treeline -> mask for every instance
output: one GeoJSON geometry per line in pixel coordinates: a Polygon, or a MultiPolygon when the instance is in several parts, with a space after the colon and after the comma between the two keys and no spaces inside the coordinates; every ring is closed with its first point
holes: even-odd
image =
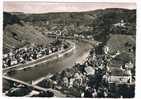
{"type": "Polygon", "coordinates": [[[4,12],[3,15],[3,27],[5,27],[7,25],[19,24],[22,25],[22,23],[21,23],[19,18],[15,15],[13,15],[7,12],[4,12]]]}

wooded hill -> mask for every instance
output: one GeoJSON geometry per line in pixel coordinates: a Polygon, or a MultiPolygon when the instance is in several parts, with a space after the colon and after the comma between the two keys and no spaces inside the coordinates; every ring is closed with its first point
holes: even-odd
{"type": "Polygon", "coordinates": [[[109,38],[109,34],[118,34],[135,35],[136,33],[136,10],[132,10],[115,8],[109,8],[107,9],[82,12],[65,12],[53,13],[33,14],[29,14],[18,12],[4,12],[4,48],[8,48],[11,46],[17,46],[21,45],[23,46],[27,44],[31,44],[33,42],[38,44],[38,43],[42,44],[47,42],[47,37],[45,36],[47,32],[59,30],[64,31],[63,33],[67,35],[79,34],[92,35],[96,40],[103,41],[107,41],[109,38]],[[114,24],[119,23],[122,19],[126,23],[125,27],[114,27],[113,23],[114,24]]]}

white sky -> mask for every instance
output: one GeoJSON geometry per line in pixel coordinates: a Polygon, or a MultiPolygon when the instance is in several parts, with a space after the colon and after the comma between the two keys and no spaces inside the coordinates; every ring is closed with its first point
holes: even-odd
{"type": "Polygon", "coordinates": [[[56,12],[73,12],[86,11],[99,9],[110,8],[123,8],[132,9],[136,9],[136,4],[134,2],[126,3],[107,3],[103,2],[83,3],[60,3],[54,2],[54,3],[42,1],[43,2],[39,1],[24,1],[20,2],[18,1],[14,2],[16,1],[9,2],[11,1],[6,1],[5,3],[4,1],[4,6],[3,6],[4,11],[11,12],[16,12],[33,13],[39,13],[56,12]]]}

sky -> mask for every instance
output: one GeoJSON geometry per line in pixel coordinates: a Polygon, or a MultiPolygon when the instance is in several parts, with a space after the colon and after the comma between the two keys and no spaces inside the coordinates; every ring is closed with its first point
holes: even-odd
{"type": "Polygon", "coordinates": [[[136,9],[136,4],[134,2],[126,3],[107,3],[103,2],[83,3],[60,3],[54,2],[54,3],[42,1],[43,2],[36,1],[32,2],[34,1],[27,1],[29,2],[25,1],[19,2],[20,1],[15,1],[9,2],[11,1],[7,1],[5,2],[4,3],[3,10],[9,12],[16,12],[33,13],[40,13],[57,12],[74,12],[87,11],[99,9],[112,8],[123,8],[132,9],[136,9]]]}

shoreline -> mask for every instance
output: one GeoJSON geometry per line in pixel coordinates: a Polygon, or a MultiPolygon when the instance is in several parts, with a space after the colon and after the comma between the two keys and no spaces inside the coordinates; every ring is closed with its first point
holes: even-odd
{"type": "Polygon", "coordinates": [[[32,68],[39,64],[46,62],[51,61],[60,57],[61,57],[66,54],[69,53],[75,49],[75,44],[73,42],[69,41],[67,41],[70,45],[70,47],[64,50],[59,51],[46,56],[40,58],[36,60],[34,60],[30,62],[29,62],[26,64],[19,64],[11,67],[5,68],[3,70],[3,74],[9,70],[9,69],[13,69],[12,68],[21,70],[27,68],[32,68]],[[41,62],[38,62],[39,61],[41,62]],[[30,66],[27,66],[28,65],[30,66]]]}
{"type": "MultiPolygon", "coordinates": [[[[89,52],[85,53],[82,57],[82,59],[77,60],[76,63],[78,63],[83,64],[86,60],[89,55],[89,52]]],[[[45,76],[32,81],[33,85],[35,85],[42,81],[42,80],[46,79],[49,74],[45,76]]],[[[86,42],[87,42],[91,44],[92,45],[93,45],[95,44],[88,41],[83,41],[86,42]]],[[[52,73],[51,75],[53,75],[52,73]]]]}
{"type": "MultiPolygon", "coordinates": [[[[58,53],[57,56],[55,54],[54,59],[50,58],[52,59],[48,59],[40,62],[36,64],[31,65],[24,67],[19,68],[18,70],[28,69],[29,67],[29,69],[35,67],[39,64],[43,64],[42,63],[50,61],[58,58],[63,56],[68,53],[72,52],[75,48],[75,44],[70,41],[67,42],[72,43],[70,45],[72,46],[67,49],[60,52],[52,53],[54,54],[58,53]],[[61,52],[61,56],[60,54],[61,52]]],[[[83,64],[87,58],[89,54],[89,52],[85,53],[84,54],[81,58],[82,59],[77,60],[76,63],[78,63],[83,64]]],[[[42,77],[32,81],[33,85],[36,85],[37,84],[44,79],[47,78],[48,75],[42,77]]],[[[82,40],[82,42],[86,42],[90,44],[90,45],[94,45],[96,43],[91,43],[91,42],[86,40],[82,40]]]]}
{"type": "MultiPolygon", "coordinates": [[[[49,75],[53,75],[54,74],[49,74],[45,76],[32,81],[32,84],[35,85],[37,84],[48,77],[49,75]]],[[[86,53],[81,57],[84,59],[80,60],[77,60],[76,64],[77,63],[83,64],[87,58],[89,54],[87,53],[86,53]]]]}

